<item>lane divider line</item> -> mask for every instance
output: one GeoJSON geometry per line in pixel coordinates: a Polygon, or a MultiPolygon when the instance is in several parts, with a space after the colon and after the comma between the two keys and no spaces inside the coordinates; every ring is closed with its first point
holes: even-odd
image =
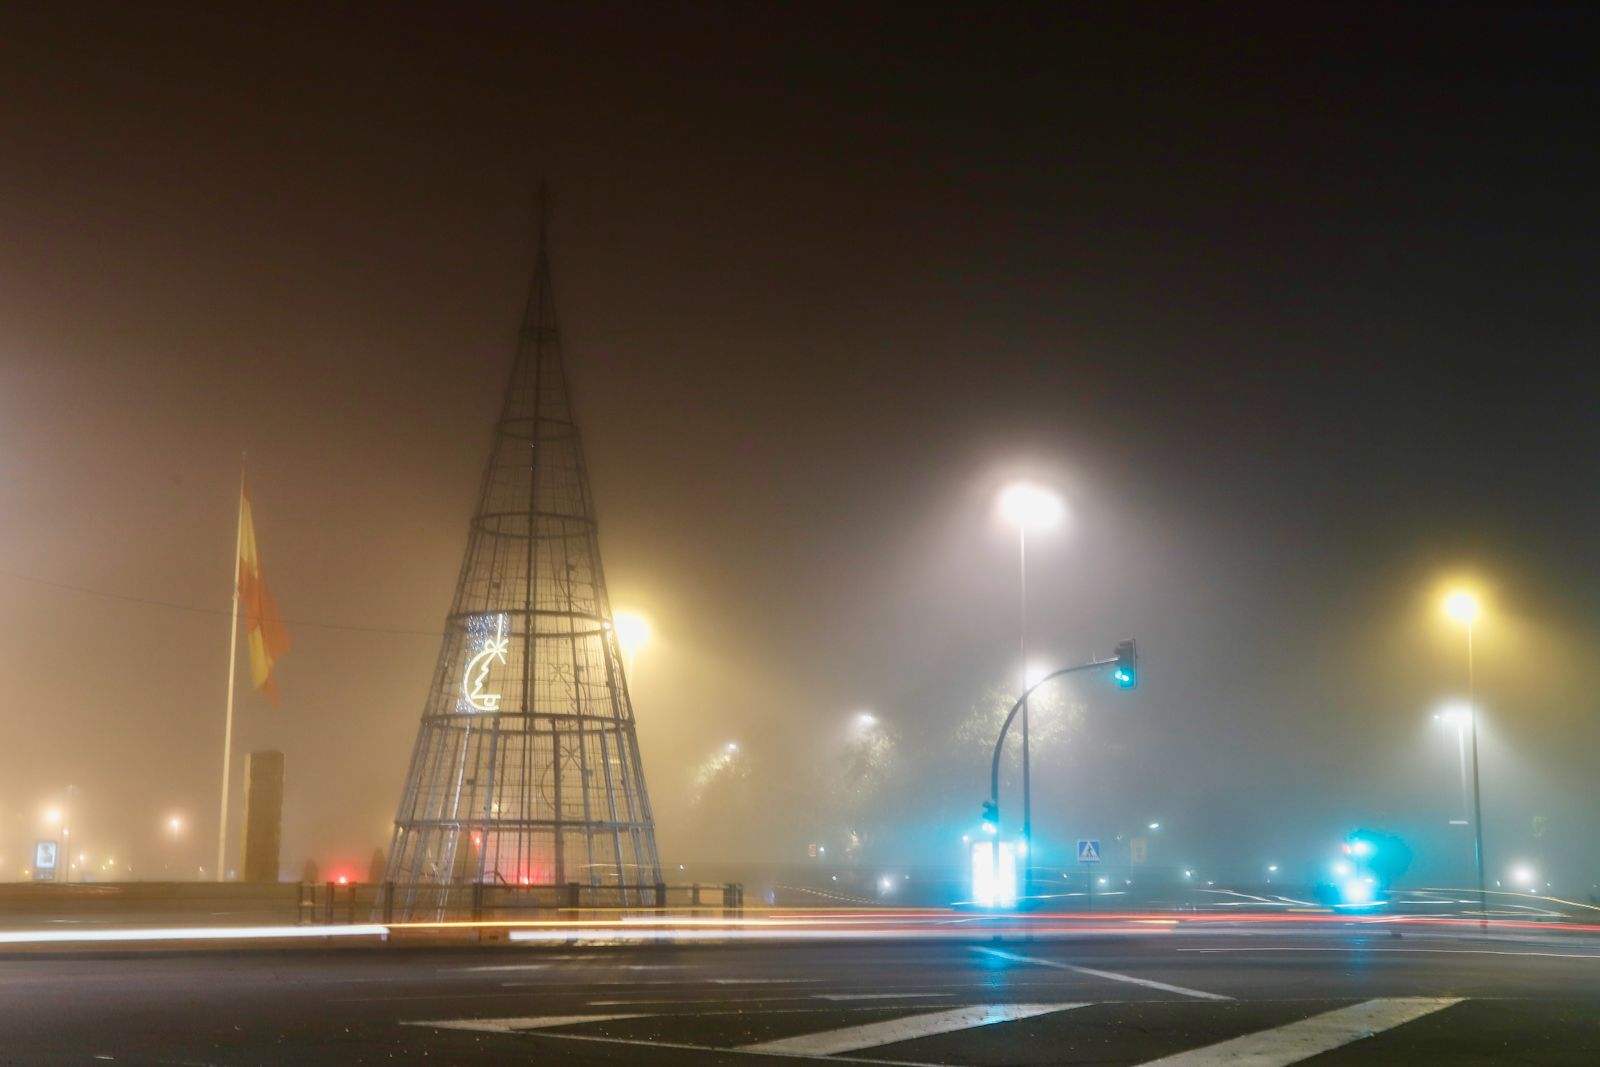
{"type": "Polygon", "coordinates": [[[1401,948],[1353,945],[1345,947],[1265,946],[1202,948],[1179,948],[1175,951],[1201,954],[1289,952],[1302,953],[1395,953],[1458,954],[1533,957],[1595,959],[1600,960],[1600,953],[1570,953],[1477,949],[1449,949],[1414,947],[1401,948]]]}
{"type": "Polygon", "coordinates": [[[637,1013],[580,1015],[562,1015],[531,1017],[477,1018],[418,1021],[405,1021],[401,1025],[480,1032],[509,1033],[578,1024],[648,1017],[637,1013]]]}
{"type": "Polygon", "coordinates": [[[1074,972],[1115,981],[1122,982],[1199,999],[1218,1001],[1230,1001],[1236,999],[1228,996],[1113,972],[1066,963],[1046,958],[1026,956],[984,946],[975,946],[974,950],[1000,959],[1074,972]]]}

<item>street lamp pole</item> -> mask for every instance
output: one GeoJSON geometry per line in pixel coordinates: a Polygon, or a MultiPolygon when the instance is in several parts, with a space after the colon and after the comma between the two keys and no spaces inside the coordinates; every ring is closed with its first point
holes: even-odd
{"type": "Polygon", "coordinates": [[[1471,734],[1473,784],[1473,819],[1475,863],[1480,911],[1480,930],[1487,931],[1487,904],[1484,856],[1477,720],[1477,707],[1475,695],[1474,628],[1479,609],[1477,598],[1467,591],[1458,591],[1446,597],[1445,610],[1451,617],[1465,625],[1466,637],[1468,696],[1468,711],[1471,734]]]}
{"type": "Polygon", "coordinates": [[[1475,837],[1475,860],[1480,910],[1480,931],[1487,931],[1486,883],[1485,879],[1477,720],[1477,707],[1475,697],[1474,644],[1473,640],[1474,618],[1470,615],[1466,621],[1467,648],[1468,696],[1472,741],[1473,801],[1474,805],[1473,822],[1475,837]]]}
{"type": "Polygon", "coordinates": [[[1019,522],[1019,620],[1022,684],[1021,712],[1022,720],[1023,828],[1024,843],[1022,896],[1026,899],[1031,897],[1031,869],[1033,856],[1031,826],[1031,792],[1028,700],[1026,582],[1026,522],[1019,522]]]}
{"type": "Polygon", "coordinates": [[[1030,690],[1027,665],[1026,530],[1029,525],[1048,526],[1059,520],[1063,509],[1059,497],[1045,489],[1033,485],[1017,484],[1006,489],[1000,496],[1000,508],[1005,517],[1017,525],[1019,537],[1019,644],[1022,657],[1021,671],[1023,696],[1020,706],[1022,714],[1023,808],[1023,896],[1030,896],[1031,884],[1032,845],[1031,822],[1031,761],[1027,694],[1030,690]]]}

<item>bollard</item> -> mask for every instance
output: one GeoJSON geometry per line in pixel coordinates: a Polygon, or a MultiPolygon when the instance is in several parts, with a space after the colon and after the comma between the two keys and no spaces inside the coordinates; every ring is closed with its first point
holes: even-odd
{"type": "Polygon", "coordinates": [[[327,925],[332,925],[334,920],[334,905],[336,884],[330,880],[326,885],[325,914],[324,923],[327,925]]]}
{"type": "Polygon", "coordinates": [[[392,924],[394,920],[394,900],[395,884],[392,880],[383,884],[384,901],[383,912],[383,923],[392,924]]]}
{"type": "Polygon", "coordinates": [[[483,912],[483,892],[484,886],[482,882],[474,882],[472,886],[471,907],[471,917],[474,922],[481,921],[483,912]]]}
{"type": "Polygon", "coordinates": [[[576,881],[567,883],[566,888],[564,907],[576,910],[579,906],[580,895],[580,885],[576,881]]]}
{"type": "Polygon", "coordinates": [[[697,882],[691,885],[691,906],[697,907],[701,905],[700,885],[697,882]]]}
{"type": "Polygon", "coordinates": [[[667,888],[665,884],[657,882],[654,887],[654,895],[655,907],[658,909],[665,909],[667,902],[667,888]]]}

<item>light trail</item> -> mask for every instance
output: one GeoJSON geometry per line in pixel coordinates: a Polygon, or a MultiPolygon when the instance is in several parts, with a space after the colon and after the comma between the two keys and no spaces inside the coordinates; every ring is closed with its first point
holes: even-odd
{"type": "Polygon", "coordinates": [[[338,938],[373,937],[387,941],[389,928],[376,924],[312,927],[291,926],[138,928],[124,929],[0,931],[0,944],[52,944],[253,940],[301,940],[338,938]]]}
{"type": "MultiPolygon", "coordinates": [[[[1262,910],[1203,912],[1141,911],[1003,913],[937,909],[867,910],[785,909],[751,915],[571,913],[559,918],[314,926],[160,927],[16,930],[0,931],[0,945],[29,946],[166,942],[171,943],[305,941],[371,938],[384,942],[481,941],[502,937],[512,942],[553,944],[578,941],[601,943],[870,940],[899,941],[971,941],[997,937],[1022,936],[1057,939],[1095,935],[1142,936],[1281,930],[1344,932],[1408,929],[1448,932],[1476,930],[1481,921],[1474,915],[1349,914],[1328,910],[1262,910]]],[[[1490,918],[1489,930],[1504,934],[1600,934],[1600,923],[1529,917],[1490,918]]]]}

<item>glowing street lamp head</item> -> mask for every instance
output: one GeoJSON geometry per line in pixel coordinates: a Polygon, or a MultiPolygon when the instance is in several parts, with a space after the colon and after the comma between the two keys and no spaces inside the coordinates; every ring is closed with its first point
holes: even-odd
{"type": "Polygon", "coordinates": [[[1450,726],[1462,727],[1470,723],[1472,715],[1469,707],[1461,703],[1452,703],[1441,708],[1434,716],[1435,720],[1450,726]]]}
{"type": "Polygon", "coordinates": [[[51,825],[59,825],[62,820],[62,811],[58,808],[49,808],[44,814],[45,821],[51,825]]]}
{"type": "Polygon", "coordinates": [[[857,713],[855,717],[855,724],[862,729],[870,729],[874,727],[878,724],[878,719],[872,712],[863,710],[857,713]]]}
{"type": "Polygon", "coordinates": [[[635,614],[624,612],[620,612],[614,615],[614,625],[619,643],[626,654],[631,654],[649,642],[650,636],[650,626],[644,618],[635,614]]]}
{"type": "Polygon", "coordinates": [[[174,815],[167,820],[167,827],[169,831],[175,834],[180,833],[183,828],[183,820],[180,816],[174,815]]]}
{"type": "Polygon", "coordinates": [[[1447,615],[1455,621],[1470,625],[1475,621],[1479,613],[1479,603],[1476,595],[1464,590],[1459,590],[1449,594],[1445,599],[1444,606],[1447,615]]]}
{"type": "Polygon", "coordinates": [[[1062,519],[1064,512],[1063,502],[1057,494],[1037,486],[1026,484],[1016,484],[1007,488],[1001,493],[999,501],[1001,512],[1008,521],[1020,527],[1044,527],[1054,525],[1062,519]]]}

